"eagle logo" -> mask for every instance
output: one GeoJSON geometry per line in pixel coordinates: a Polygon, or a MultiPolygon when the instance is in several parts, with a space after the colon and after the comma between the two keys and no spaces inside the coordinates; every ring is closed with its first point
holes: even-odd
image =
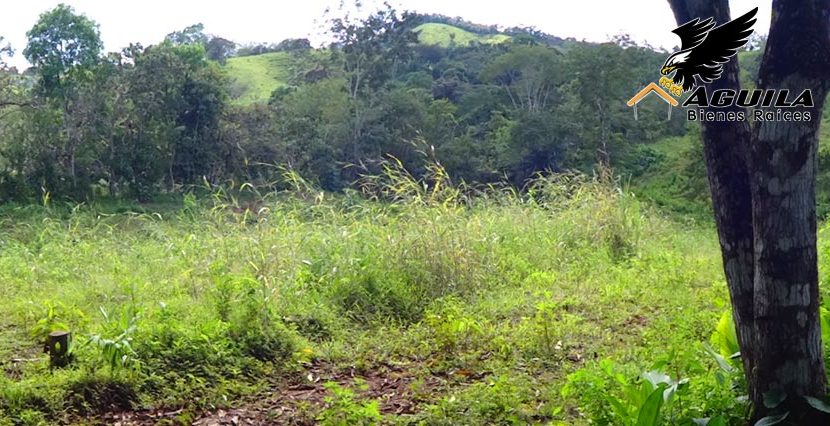
{"type": "Polygon", "coordinates": [[[673,83],[682,86],[684,92],[691,90],[697,83],[696,78],[703,83],[709,83],[721,76],[723,65],[745,45],[753,31],[752,27],[756,21],[755,16],[758,11],[757,7],[740,17],[714,28],[715,23],[711,17],[702,21],[698,17],[671,31],[681,38],[681,50],[669,56],[661,70],[661,74],[667,76],[674,72],[673,83]]]}

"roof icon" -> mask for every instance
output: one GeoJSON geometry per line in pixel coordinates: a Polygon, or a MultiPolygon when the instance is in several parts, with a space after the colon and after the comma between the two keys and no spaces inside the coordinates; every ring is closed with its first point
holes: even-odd
{"type": "Polygon", "coordinates": [[[649,94],[653,92],[660,96],[663,100],[669,104],[668,120],[671,118],[671,108],[679,105],[678,101],[663,89],[653,82],[651,82],[636,94],[627,102],[627,106],[634,108],[635,120],[637,120],[637,104],[649,94]]]}

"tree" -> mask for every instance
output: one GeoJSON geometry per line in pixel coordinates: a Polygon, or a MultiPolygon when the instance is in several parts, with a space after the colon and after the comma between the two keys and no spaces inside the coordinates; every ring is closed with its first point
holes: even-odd
{"type": "Polygon", "coordinates": [[[561,84],[561,54],[556,50],[541,46],[517,46],[494,60],[484,71],[481,76],[483,80],[492,81],[504,87],[509,96],[514,108],[534,112],[547,108],[548,104],[552,102],[552,95],[556,87],[561,84]]]}
{"type": "Polygon", "coordinates": [[[411,45],[417,41],[417,35],[411,30],[414,26],[414,16],[407,13],[400,17],[396,10],[387,4],[384,9],[378,10],[365,19],[356,21],[349,18],[338,18],[331,21],[331,32],[335,40],[331,47],[340,60],[347,83],[347,88],[352,104],[352,141],[350,161],[357,163],[361,156],[360,143],[365,131],[372,99],[371,93],[379,88],[395,75],[412,54],[411,45]]]}
{"type": "Polygon", "coordinates": [[[322,188],[329,190],[342,190],[343,184],[341,176],[345,147],[350,142],[351,130],[349,97],[345,89],[345,81],[332,78],[299,87],[296,91],[287,94],[280,100],[273,103],[278,118],[278,136],[286,147],[283,158],[275,159],[304,175],[316,177],[322,188]]]}
{"type": "Polygon", "coordinates": [[[55,172],[47,180],[52,190],[58,187],[76,194],[83,186],[78,178],[83,169],[79,163],[82,155],[93,152],[95,125],[100,104],[94,90],[89,90],[94,78],[94,69],[99,64],[102,45],[97,24],[85,16],[76,14],[72,8],[61,3],[56,8],[42,14],[37,22],[27,34],[28,42],[24,55],[34,66],[39,76],[37,101],[47,108],[55,110],[55,114],[40,114],[46,119],[34,121],[59,125],[60,130],[52,134],[33,132],[39,139],[44,157],[42,163],[55,172]]]}
{"type": "Polygon", "coordinates": [[[7,65],[3,58],[5,56],[11,56],[14,52],[10,44],[6,43],[4,37],[0,36],[0,68],[6,69],[7,65]]]}
{"type": "Polygon", "coordinates": [[[227,101],[226,89],[227,83],[217,65],[206,61],[204,47],[200,44],[173,45],[170,41],[149,48],[135,58],[135,65],[126,76],[130,100],[135,107],[136,121],[133,131],[135,139],[131,153],[142,153],[133,171],[135,176],[141,176],[141,186],[145,187],[156,182],[160,164],[167,168],[167,178],[172,189],[177,183],[196,183],[204,177],[215,179],[222,168],[223,153],[218,132],[219,120],[227,101]],[[141,167],[147,167],[151,174],[141,167]]]}
{"type": "Polygon", "coordinates": [[[165,40],[170,42],[175,45],[182,45],[199,44],[206,45],[209,38],[204,32],[204,26],[201,22],[187,27],[182,30],[170,33],[165,38],[165,40]]]}
{"type": "Polygon", "coordinates": [[[570,50],[566,56],[567,69],[572,78],[565,90],[576,105],[575,110],[580,117],[592,117],[591,123],[584,128],[584,139],[594,142],[592,148],[596,154],[597,163],[606,166],[611,166],[611,150],[617,148],[613,143],[615,135],[613,124],[615,113],[619,113],[624,106],[620,100],[633,89],[621,83],[633,81],[635,77],[634,61],[630,61],[631,54],[621,47],[612,43],[586,46],[570,50]]]}
{"type": "MultiPolygon", "coordinates": [[[[760,121],[751,127],[747,121],[702,123],[704,151],[726,278],[729,287],[743,364],[753,407],[753,420],[778,412],[789,412],[789,423],[801,425],[827,424],[827,419],[806,403],[804,396],[824,397],[826,393],[826,375],[822,352],[819,313],[815,197],[817,136],[830,77],[830,22],[825,18],[830,12],[830,0],[798,2],[774,0],[772,25],[759,72],[758,88],[788,89],[792,92],[811,89],[816,107],[802,109],[811,112],[812,121],[760,121]],[[786,400],[774,410],[764,406],[764,395],[787,394],[786,400]]],[[[707,2],[688,0],[671,0],[670,4],[679,25],[697,17],[713,17],[719,24],[730,20],[727,0],[707,2]]],[[[738,63],[734,60],[725,65],[723,77],[708,85],[712,89],[740,88],[738,63]]]]}
{"type": "Polygon", "coordinates": [[[311,43],[308,39],[304,38],[290,38],[282,41],[274,48],[278,51],[295,52],[301,52],[306,51],[312,49],[311,43]]]}
{"type": "Polygon", "coordinates": [[[97,24],[83,15],[75,14],[73,8],[64,4],[59,4],[56,8],[41,15],[37,23],[27,32],[28,44],[23,53],[26,58],[33,66],[37,68],[41,78],[41,87],[47,96],[61,96],[70,70],[77,67],[87,67],[92,66],[98,61],[100,53],[103,47],[97,24]]]}
{"type": "Polygon", "coordinates": [[[209,35],[204,32],[204,26],[201,22],[187,27],[182,30],[170,33],[165,37],[165,41],[170,43],[175,46],[194,45],[199,45],[203,46],[209,59],[225,64],[227,60],[235,51],[237,46],[234,42],[221,37],[209,35]]]}
{"type": "Polygon", "coordinates": [[[7,63],[4,60],[4,56],[11,56],[14,52],[10,45],[4,42],[4,38],[0,35],[0,108],[13,105],[19,105],[15,95],[16,88],[13,82],[17,73],[13,70],[9,70],[7,63]]]}
{"type": "Polygon", "coordinates": [[[222,64],[225,64],[228,58],[232,55],[236,48],[236,43],[220,37],[212,37],[207,43],[205,47],[207,56],[210,59],[218,62],[222,64]]]}

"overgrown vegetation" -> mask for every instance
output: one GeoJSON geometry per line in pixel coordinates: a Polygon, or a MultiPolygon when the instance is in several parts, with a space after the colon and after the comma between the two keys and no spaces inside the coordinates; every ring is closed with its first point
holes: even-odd
{"type": "Polygon", "coordinates": [[[441,424],[476,423],[632,424],[662,395],[652,423],[718,416],[737,421],[743,413],[739,367],[720,354],[735,350],[711,335],[729,328],[718,322],[727,305],[713,233],[706,224],[668,220],[605,177],[588,178],[581,175],[538,177],[524,195],[508,188],[454,186],[437,165],[424,181],[412,177],[391,160],[384,175],[363,177],[361,190],[339,195],[321,192],[291,172],[284,176],[294,189],[257,195],[249,184],[234,193],[216,192],[209,202],[192,196],[151,209],[127,204],[5,206],[0,213],[4,225],[0,272],[6,301],[0,309],[0,352],[4,365],[0,398],[2,417],[10,425],[67,422],[124,408],[185,406],[188,415],[234,404],[239,398],[273,386],[267,376],[314,384],[321,365],[333,372],[351,368],[368,383],[333,381],[324,400],[294,403],[295,415],[329,424],[389,422],[441,424]],[[396,364],[411,381],[406,394],[412,410],[396,415],[388,397],[371,397],[372,370],[396,364]],[[73,364],[51,372],[41,350],[43,332],[54,327],[71,329],[76,337],[73,364]]]}
{"type": "MultiPolygon", "coordinates": [[[[192,25],[149,47],[134,45],[104,56],[95,22],[62,5],[40,16],[25,53],[35,68],[22,74],[0,62],[0,277],[0,426],[69,423],[112,424],[116,412],[143,413],[155,424],[185,424],[228,408],[265,423],[378,424],[538,424],[575,425],[740,424],[747,417],[746,389],[710,212],[699,136],[679,113],[666,122],[662,102],[646,99],[635,122],[623,101],[653,78],[666,54],[621,36],[605,44],[580,43],[517,27],[505,31],[444,17],[401,14],[388,7],[361,19],[330,19],[331,46],[316,50],[304,39],[241,47],[192,25]],[[67,367],[50,366],[44,348],[55,331],[73,332],[67,367]],[[53,49],[67,39],[78,43],[77,52],[53,49]]],[[[743,52],[743,79],[750,81],[758,71],[759,52],[743,52]]],[[[820,215],[830,204],[826,173],[819,176],[820,215]]],[[[822,269],[829,263],[825,228],[821,234],[822,269]]],[[[829,153],[822,147],[818,162],[823,170],[829,153]]],[[[0,39],[0,56],[11,51],[0,39]]]]}

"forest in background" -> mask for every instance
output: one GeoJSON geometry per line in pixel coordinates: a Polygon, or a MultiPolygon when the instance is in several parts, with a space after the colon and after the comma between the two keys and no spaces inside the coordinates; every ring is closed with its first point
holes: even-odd
{"type": "MultiPolygon", "coordinates": [[[[31,32],[23,54],[34,66],[22,74],[3,66],[0,106],[0,199],[23,201],[49,197],[79,201],[105,197],[125,197],[147,201],[157,194],[176,192],[191,185],[271,184],[285,167],[333,192],[349,187],[360,174],[378,172],[378,162],[393,156],[419,177],[429,161],[440,161],[453,179],[486,184],[506,180],[520,189],[537,172],[590,171],[599,164],[613,168],[620,175],[636,179],[667,157],[655,143],[691,133],[683,115],[676,112],[667,123],[665,106],[654,100],[643,103],[637,122],[624,101],[654,78],[667,53],[634,43],[624,35],[602,45],[566,40],[531,29],[515,28],[503,31],[448,18],[399,13],[389,7],[360,20],[330,19],[332,45],[314,50],[307,40],[297,39],[269,45],[237,46],[229,40],[205,34],[200,24],[170,34],[162,43],[146,47],[134,44],[118,52],[104,53],[95,22],[64,5],[43,15],[31,32]],[[280,84],[259,88],[240,71],[244,59],[280,54],[280,84]],[[73,48],[61,50],[61,40],[73,48]]],[[[706,193],[701,161],[684,166],[695,170],[681,177],[678,192],[706,193]]],[[[700,149],[693,137],[685,141],[679,158],[700,149]]],[[[754,54],[747,69],[758,68],[754,54]]]]}

